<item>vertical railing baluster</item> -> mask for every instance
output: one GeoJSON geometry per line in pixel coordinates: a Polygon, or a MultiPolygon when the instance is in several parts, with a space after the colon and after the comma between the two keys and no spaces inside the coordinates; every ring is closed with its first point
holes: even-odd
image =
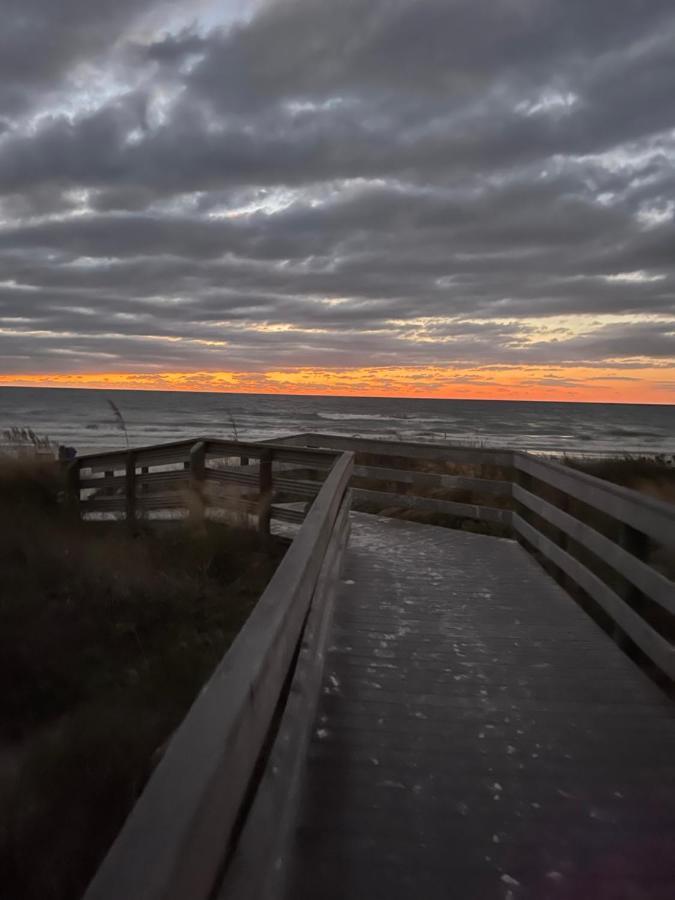
{"type": "MultiPolygon", "coordinates": [[[[642,562],[648,562],[650,547],[649,537],[626,523],[619,523],[618,545],[642,562]]],[[[620,583],[616,588],[616,593],[640,615],[645,605],[645,598],[642,592],[629,580],[622,578],[620,583]]],[[[621,629],[615,624],[613,628],[613,635],[618,644],[626,651],[630,646],[621,629]]]]}
{"type": "Polygon", "coordinates": [[[125,515],[127,524],[134,530],[136,521],[136,454],[132,451],[127,452],[125,471],[125,515]]]}
{"type": "Polygon", "coordinates": [[[199,441],[191,448],[188,466],[190,474],[189,478],[190,494],[190,506],[189,513],[192,520],[196,522],[203,522],[205,515],[204,483],[206,474],[205,459],[206,447],[204,441],[199,441]]]}
{"type": "Polygon", "coordinates": [[[259,532],[267,534],[270,532],[271,508],[273,481],[272,468],[272,451],[262,451],[260,456],[259,465],[259,493],[258,526],[259,532]]]}
{"type": "Polygon", "coordinates": [[[81,501],[80,490],[80,460],[76,459],[67,466],[66,481],[66,495],[68,508],[72,517],[79,520],[81,516],[80,501],[81,501]]]}

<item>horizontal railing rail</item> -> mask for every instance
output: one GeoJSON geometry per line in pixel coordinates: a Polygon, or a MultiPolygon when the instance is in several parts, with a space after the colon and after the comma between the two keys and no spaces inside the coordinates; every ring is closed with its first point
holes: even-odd
{"type": "Polygon", "coordinates": [[[283,438],[281,443],[317,448],[350,449],[356,456],[352,483],[355,502],[380,510],[417,510],[499,525],[556,568],[557,573],[582,590],[618,628],[616,635],[622,642],[626,636],[660,671],[675,679],[675,653],[672,642],[675,631],[675,506],[561,464],[522,452],[496,449],[456,447],[310,433],[283,438]],[[474,467],[473,474],[449,474],[420,470],[427,462],[474,467]],[[651,558],[655,547],[670,543],[670,570],[662,572],[651,558]],[[452,492],[461,490],[483,499],[479,502],[451,500],[452,492]],[[498,498],[502,505],[489,506],[491,497],[498,498]],[[365,481],[376,483],[364,488],[365,481]]]}
{"type": "Polygon", "coordinates": [[[508,450],[444,446],[420,443],[371,439],[312,433],[286,437],[276,443],[355,452],[356,462],[352,484],[354,501],[367,507],[418,510],[441,516],[469,519],[497,524],[506,529],[510,526],[512,452],[508,450]],[[478,470],[476,475],[442,473],[423,467],[448,465],[478,470]],[[452,494],[459,491],[481,497],[480,501],[453,498],[452,494]],[[499,498],[501,505],[491,498],[499,498]],[[503,473],[498,478],[493,472],[503,473]]]}
{"type": "Polygon", "coordinates": [[[558,463],[520,452],[375,440],[311,433],[268,442],[224,441],[210,437],[84,456],[69,465],[66,498],[79,517],[113,514],[133,523],[145,515],[176,510],[197,519],[233,508],[255,518],[260,529],[269,530],[271,518],[300,525],[290,548],[238,637],[190,709],[88,890],[85,900],[204,900],[208,897],[270,897],[269,886],[283,878],[283,870],[268,863],[286,858],[283,847],[290,834],[303,757],[316,704],[336,582],[347,540],[351,497],[378,508],[416,509],[496,524],[520,541],[555,572],[572,594],[579,588],[614,625],[618,639],[628,638],[663,674],[675,679],[673,567],[660,567],[653,550],[675,541],[675,507],[558,463]],[[460,490],[482,501],[447,499],[460,490]]]}
{"type": "Polygon", "coordinates": [[[675,649],[673,645],[675,606],[675,506],[554,462],[537,458],[517,451],[514,455],[514,470],[512,526],[514,533],[586,593],[620,630],[651,662],[671,679],[675,679],[675,649]],[[652,559],[656,548],[670,559],[669,571],[662,571],[652,559]]]}
{"type": "Polygon", "coordinates": [[[461,464],[479,464],[509,467],[512,463],[512,451],[498,448],[470,447],[418,442],[393,441],[310,432],[274,440],[276,444],[288,444],[305,447],[343,449],[356,453],[372,453],[388,457],[403,457],[422,460],[452,461],[461,464]]]}
{"type": "Polygon", "coordinates": [[[166,513],[189,515],[193,517],[238,515],[256,518],[261,531],[268,531],[271,518],[296,523],[303,521],[306,504],[316,497],[321,483],[340,451],[299,449],[267,443],[227,441],[206,437],[190,440],[102,453],[87,454],[73,461],[68,470],[68,501],[75,514],[83,517],[102,516],[123,517],[132,524],[145,515],[159,516],[166,513]],[[312,473],[313,479],[292,477],[292,469],[299,466],[312,473]]]}
{"type": "MultiPolygon", "coordinates": [[[[260,820],[260,801],[273,820],[266,820],[268,830],[288,812],[283,782],[270,778],[274,764],[265,766],[263,757],[289,764],[301,757],[312,716],[327,620],[347,539],[353,454],[347,452],[316,457],[333,463],[288,551],[232,646],[191,707],[87,891],[85,900],[207,900],[227,869],[228,854],[243,820],[260,820]],[[249,817],[243,816],[262,771],[262,779],[249,817]]],[[[275,449],[250,444],[245,452],[262,460],[261,473],[275,449]]],[[[193,443],[193,456],[224,449],[206,440],[193,443]]],[[[138,465],[137,455],[128,465],[138,465]]]]}

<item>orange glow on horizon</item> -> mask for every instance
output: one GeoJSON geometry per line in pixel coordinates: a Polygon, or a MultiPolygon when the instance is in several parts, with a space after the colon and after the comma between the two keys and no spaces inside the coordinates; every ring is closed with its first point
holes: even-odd
{"type": "Polygon", "coordinates": [[[303,367],[254,372],[212,371],[65,373],[0,374],[0,386],[57,387],[121,390],[152,390],[377,397],[608,402],[623,403],[675,403],[675,380],[671,370],[647,365],[627,366],[619,368],[544,366],[488,366],[465,369],[433,366],[417,367],[366,367],[346,369],[303,367]]]}

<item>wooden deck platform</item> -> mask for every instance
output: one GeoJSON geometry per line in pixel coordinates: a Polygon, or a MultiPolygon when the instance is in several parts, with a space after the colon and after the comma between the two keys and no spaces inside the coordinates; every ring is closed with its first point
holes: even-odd
{"type": "Polygon", "coordinates": [[[353,514],[352,538],[329,642],[321,696],[302,787],[299,814],[292,841],[288,900],[400,900],[593,898],[597,900],[655,900],[671,898],[675,879],[675,718],[669,701],[516,542],[360,514],[353,514]]]}

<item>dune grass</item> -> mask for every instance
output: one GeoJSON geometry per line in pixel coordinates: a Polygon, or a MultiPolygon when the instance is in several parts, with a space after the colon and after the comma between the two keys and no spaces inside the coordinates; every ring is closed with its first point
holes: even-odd
{"type": "Polygon", "coordinates": [[[61,470],[54,464],[9,459],[0,465],[0,680],[0,865],[3,896],[17,900],[73,900],[80,896],[143,786],[171,734],[248,615],[283,554],[283,546],[250,530],[210,523],[198,530],[183,522],[132,534],[120,523],[82,523],[68,518],[60,502],[61,470]]]}
{"type": "Polygon", "coordinates": [[[628,456],[593,460],[578,458],[567,458],[565,461],[568,466],[614,483],[654,497],[665,502],[675,503],[675,466],[663,456],[641,457],[628,456]]]}

